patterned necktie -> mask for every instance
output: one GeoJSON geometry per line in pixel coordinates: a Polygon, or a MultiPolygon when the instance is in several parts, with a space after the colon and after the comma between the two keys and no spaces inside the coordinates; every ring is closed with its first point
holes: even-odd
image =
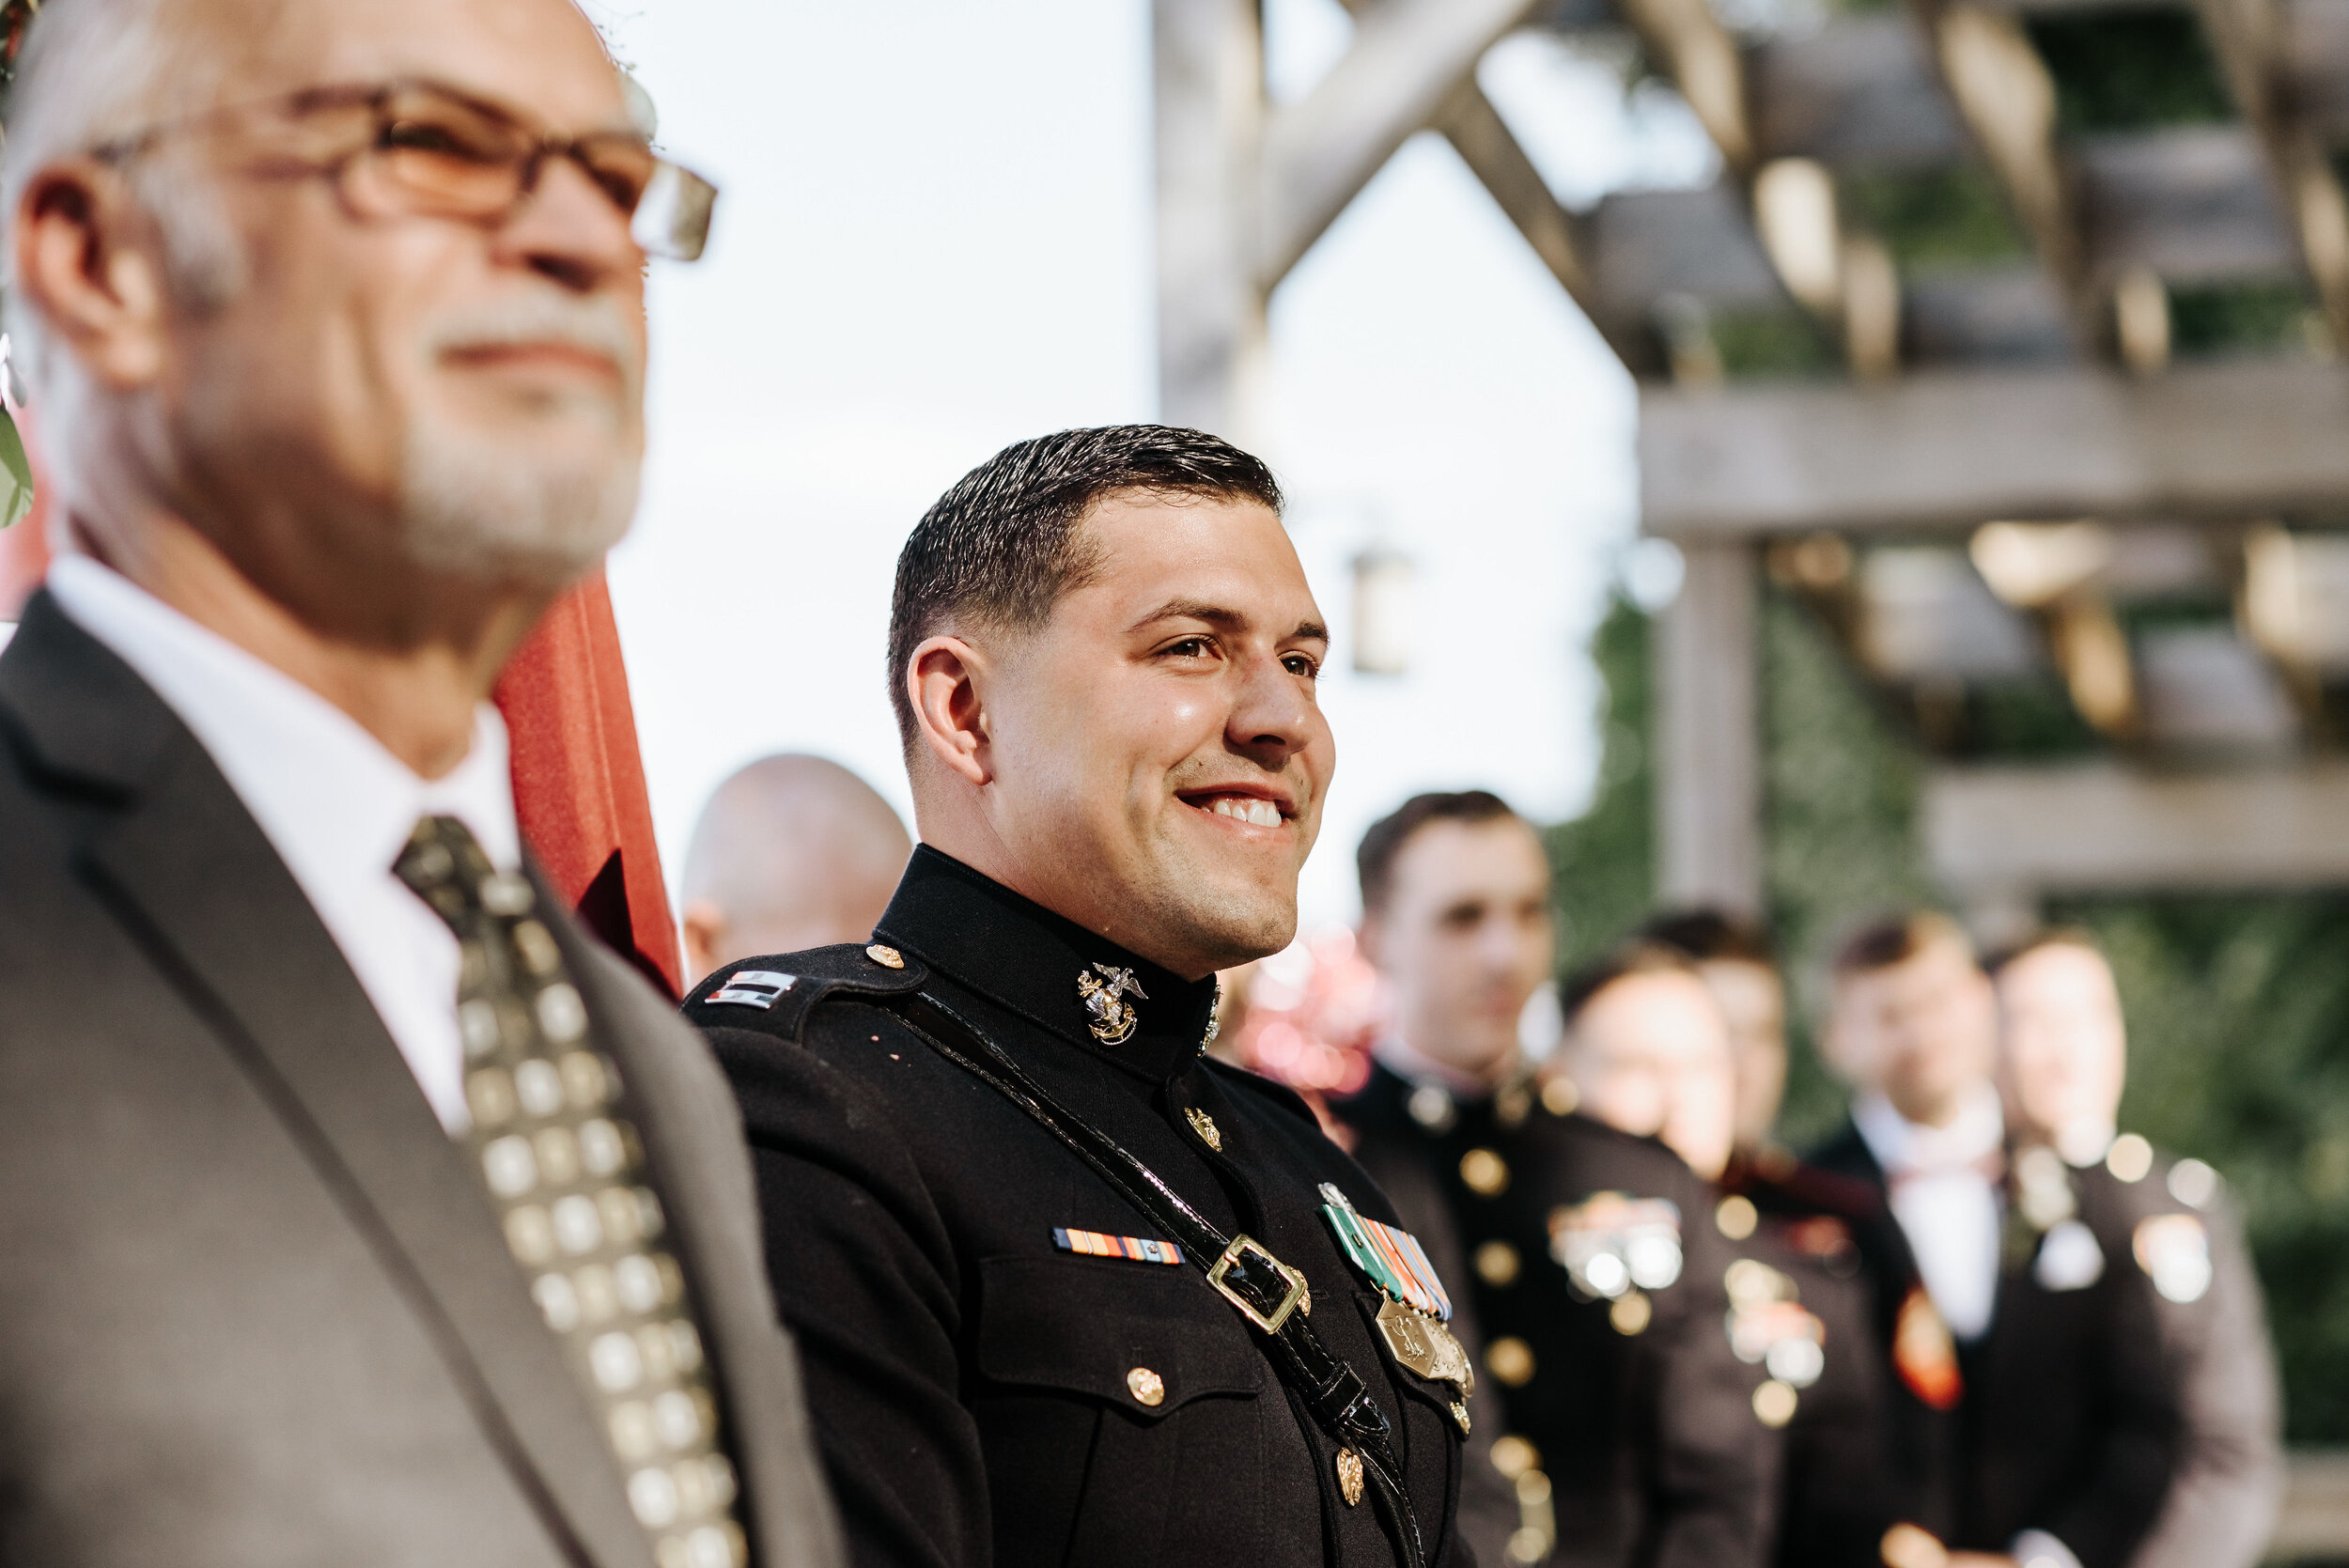
{"type": "Polygon", "coordinates": [[[396,864],[397,875],[453,927],[462,948],[458,1006],[473,1125],[465,1138],[534,1298],[618,1457],[631,1509],[651,1538],[657,1568],[744,1568],[746,1542],[732,1511],[738,1482],[722,1446],[720,1419],[683,1272],[659,1243],[665,1225],[614,1065],[592,1048],[584,1004],[552,933],[535,914],[536,890],[523,876],[497,871],[461,821],[438,815],[420,820],[396,864]]]}

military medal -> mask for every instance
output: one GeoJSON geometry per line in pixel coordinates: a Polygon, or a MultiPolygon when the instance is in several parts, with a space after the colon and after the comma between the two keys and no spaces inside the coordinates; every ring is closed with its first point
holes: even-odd
{"type": "Polygon", "coordinates": [[[1079,996],[1089,1017],[1087,1029],[1099,1043],[1112,1046],[1122,1045],[1131,1038],[1139,1026],[1139,1011],[1124,999],[1128,993],[1149,1000],[1130,970],[1097,962],[1077,975],[1079,996]]]}
{"type": "Polygon", "coordinates": [[[1352,1265],[1387,1297],[1375,1319],[1382,1341],[1394,1362],[1420,1377],[1452,1385],[1458,1394],[1452,1410],[1465,1434],[1469,1424],[1464,1402],[1474,1387],[1474,1371],[1463,1347],[1446,1326],[1453,1306],[1423,1248],[1408,1232],[1361,1217],[1339,1188],[1324,1182],[1319,1189],[1326,1202],[1321,1211],[1352,1265]]]}

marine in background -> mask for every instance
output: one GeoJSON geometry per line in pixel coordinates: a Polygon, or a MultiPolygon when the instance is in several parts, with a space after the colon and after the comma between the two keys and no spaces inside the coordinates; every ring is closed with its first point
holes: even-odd
{"type": "Polygon", "coordinates": [[[2262,1560],[2276,1522],[2282,1483],[2278,1378],[2261,1293],[2233,1200],[2211,1165],[2173,1156],[2117,1127],[2126,1067],[2126,1027],[2111,968],[2092,936],[2056,929],[1997,956],[1991,965],[2000,1017],[2000,1078],[2010,1113],[2020,1133],[2055,1151],[2073,1173],[2087,1216],[2103,1218],[2090,1238],[2107,1267],[2147,1275],[2163,1334],[2164,1364],[2182,1418],[2176,1459],[2161,1514],[2132,1560],[2133,1568],[2248,1568],[2262,1560]]]}
{"type": "Polygon", "coordinates": [[[1495,796],[1475,791],[1416,797],[1366,833],[1358,855],[1363,899],[1362,948],[1392,989],[1396,1016],[1366,1088],[1333,1110],[1358,1136],[1357,1155],[1408,1211],[1441,1208],[1471,1266],[1485,1372],[1498,1390],[1505,1431],[1493,1446],[1496,1465],[1516,1483],[1524,1512],[1504,1560],[1598,1565],[1757,1563],[1763,1560],[1770,1443],[1751,1402],[1761,1374],[1735,1359],[1725,1327],[1728,1254],[1711,1224],[1712,1193],[1661,1138],[1675,1094],[1656,1080],[1685,1063],[1631,1060],[1648,1048],[1638,1021],[1654,991],[1711,1025],[1707,1072],[1719,1110],[1719,1156],[1726,1154],[1729,1065],[1717,1015],[1692,970],[1657,949],[1595,970],[1567,992],[1566,1073],[1538,1081],[1517,1050],[1517,1017],[1548,970],[1552,947],[1547,860],[1537,835],[1495,796]],[[1632,1131],[1576,1109],[1617,1113],[1632,1131]]]}
{"type": "Polygon", "coordinates": [[[1726,1281],[1732,1300],[1731,1335],[1736,1354],[1770,1374],[1756,1394],[1758,1408],[1783,1427],[1771,1560],[1786,1568],[1875,1568],[1884,1533],[1895,1521],[1885,1480],[1880,1440],[1885,1374],[1871,1327],[1872,1292],[1847,1215],[1869,1203],[1865,1185],[1803,1165],[1772,1138],[1786,1079],[1785,1004],[1774,947],[1766,928],[1750,918],[1703,908],[1658,917],[1642,929],[1646,937],[1677,950],[1695,966],[1719,1007],[1732,1045],[1735,1089],[1726,1134],[1699,1134],[1692,1148],[1730,1148],[1722,1168],[1697,1167],[1720,1189],[1712,1220],[1735,1254],[1726,1281]]]}
{"type": "Polygon", "coordinates": [[[690,980],[743,957],[863,940],[885,908],[911,852],[911,841],[894,809],[863,779],[833,761],[809,754],[785,753],[759,758],[737,770],[715,789],[696,823],[684,865],[681,927],[690,980]]]}
{"type": "Polygon", "coordinates": [[[1875,1289],[1874,1321],[1887,1369],[1886,1449],[1899,1519],[1881,1544],[1889,1568],[2021,1564],[2025,1568],[2124,1568],[2150,1530],[2167,1491],[2178,1423],[2162,1373],[2160,1332],[2142,1271],[2103,1266],[2114,1245],[2084,1246],[2087,1198],[2060,1157],[2027,1143],[2011,1148],[1994,1073],[1997,1041],[1996,997],[1962,928],[1939,914],[1918,913],[1875,923],[1849,938],[1835,955],[1826,1056],[1855,1091],[1849,1123],[1812,1162],[1872,1187],[1877,1202],[1853,1220],[1875,1289]]]}

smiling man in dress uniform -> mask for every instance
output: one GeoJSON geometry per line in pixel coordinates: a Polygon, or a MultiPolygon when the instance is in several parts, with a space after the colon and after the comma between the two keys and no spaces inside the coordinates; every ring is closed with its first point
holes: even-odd
{"type": "Polygon", "coordinates": [[[1991,962],[1999,1009],[2001,1078],[2014,1121],[2069,1167],[2093,1255],[2121,1275],[2141,1275],[2163,1334],[2163,1367],[2182,1419],[2175,1467],[2155,1529],[2132,1560],[2132,1568],[2248,1568],[2263,1559],[2275,1523],[2282,1481],[2278,1379],[2260,1289],[2235,1205],[2210,1164],[2175,1157],[2116,1127],[2126,1068],[2126,1034],[2120,997],[2109,965],[2092,936],[2055,929],[2010,950],[1991,962]]]}
{"type": "Polygon", "coordinates": [[[688,1001],[737,1085],[751,1133],[776,1296],[805,1348],[815,1419],[857,1562],[872,1565],[1456,1562],[1452,1529],[1471,1373],[1447,1329],[1444,1286],[1372,1184],[1288,1091],[1206,1059],[1219,970],[1283,949],[1295,935],[1297,875],[1316,833],[1334,749],[1315,692],[1329,637],[1282,523],[1277,485],[1260,462],[1210,435],[1156,426],[1069,431],[1011,446],[953,486],[917,526],[899,561],[887,662],[923,842],[869,942],[726,965],[688,1001]]]}
{"type": "Polygon", "coordinates": [[[1762,1561],[1768,1442],[1750,1400],[1761,1376],[1735,1359],[1725,1329],[1727,1256],[1710,1227],[1710,1192],[1656,1132],[1704,1122],[1727,1154],[1730,1103],[1728,1051],[1717,1011],[1693,970],[1657,950],[1609,961],[1568,986],[1566,1056],[1576,1076],[1536,1083],[1517,1049],[1517,1018],[1553,961],[1548,864],[1536,832],[1489,792],[1417,796],[1367,832],[1358,854],[1364,908],[1363,945],[1394,996],[1394,1028],[1378,1044],[1372,1080],[1335,1111],[1359,1135],[1358,1155],[1410,1214],[1441,1209],[1472,1267],[1485,1368],[1498,1390],[1506,1430],[1493,1455],[1536,1509],[1510,1547],[1516,1560],[1587,1564],[1739,1564],[1762,1561]],[[1716,1116],[1674,1116],[1674,1088],[1626,1064],[1652,969],[1676,984],[1670,999],[1712,1033],[1691,1051],[1707,1059],[1716,1116]],[[1601,1118],[1617,1113],[1640,1124],[1628,1131],[1601,1118]]]}

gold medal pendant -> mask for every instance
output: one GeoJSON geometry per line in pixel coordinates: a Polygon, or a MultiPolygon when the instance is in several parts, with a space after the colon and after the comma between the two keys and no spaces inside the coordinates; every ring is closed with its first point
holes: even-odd
{"type": "Polygon", "coordinates": [[[1377,1326],[1391,1356],[1400,1366],[1424,1379],[1452,1384],[1463,1401],[1474,1389],[1474,1373],[1463,1347],[1441,1321],[1405,1304],[1390,1300],[1383,1303],[1377,1318],[1377,1326]]]}

